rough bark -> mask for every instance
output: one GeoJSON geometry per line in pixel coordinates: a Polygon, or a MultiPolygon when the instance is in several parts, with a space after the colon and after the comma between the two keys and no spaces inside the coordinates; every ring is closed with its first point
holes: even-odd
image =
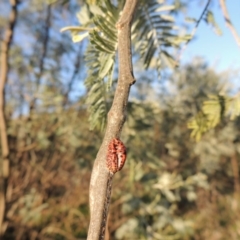
{"type": "Polygon", "coordinates": [[[106,167],[106,159],[108,144],[114,138],[119,138],[126,116],[126,109],[130,88],[135,81],[133,74],[132,66],[131,43],[131,24],[135,10],[137,6],[137,0],[126,0],[126,2],[121,16],[116,26],[118,31],[118,47],[119,69],[119,73],[118,82],[111,109],[108,114],[108,120],[105,135],[101,146],[95,160],[90,183],[90,222],[87,240],[95,240],[104,239],[105,227],[107,221],[108,207],[110,202],[111,188],[113,178],[106,167]]]}
{"type": "Polygon", "coordinates": [[[0,75],[0,124],[1,146],[0,171],[0,238],[4,233],[8,224],[4,220],[6,209],[6,191],[7,181],[9,174],[9,149],[7,131],[5,111],[5,87],[7,80],[9,69],[9,65],[8,61],[9,57],[9,51],[12,40],[15,25],[17,17],[17,10],[18,0],[11,0],[11,11],[10,16],[9,25],[5,32],[5,36],[1,44],[1,53],[0,60],[1,58],[0,75]]]}

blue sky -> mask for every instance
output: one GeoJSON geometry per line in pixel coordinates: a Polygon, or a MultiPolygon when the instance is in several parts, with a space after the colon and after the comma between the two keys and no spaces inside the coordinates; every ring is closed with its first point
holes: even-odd
{"type": "MultiPolygon", "coordinates": [[[[210,5],[210,9],[213,11],[215,19],[222,31],[222,36],[218,36],[209,25],[202,21],[199,26],[196,33],[195,38],[187,47],[182,56],[182,61],[187,62],[191,61],[194,56],[202,56],[210,65],[215,67],[219,71],[225,70],[229,68],[240,69],[240,50],[229,29],[226,27],[223,15],[219,5],[219,2],[216,0],[210,5]]],[[[240,36],[240,1],[226,0],[228,11],[233,24],[237,31],[240,36]]],[[[201,1],[192,1],[192,7],[188,14],[190,16],[198,19],[207,1],[202,1],[201,5],[198,3],[201,1]]]]}

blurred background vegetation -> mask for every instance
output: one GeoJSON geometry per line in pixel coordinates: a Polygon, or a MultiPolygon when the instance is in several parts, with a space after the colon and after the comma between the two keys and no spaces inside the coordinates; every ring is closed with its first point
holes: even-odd
{"type": "MultiPolygon", "coordinates": [[[[173,71],[167,71],[162,76],[161,83],[157,80],[158,72],[152,63],[150,70],[143,71],[143,63],[134,64],[134,70],[137,81],[133,87],[128,107],[128,117],[123,130],[122,139],[127,147],[128,155],[126,164],[122,171],[115,175],[108,223],[110,239],[119,239],[206,240],[240,239],[240,182],[239,178],[240,130],[240,119],[236,117],[233,121],[223,118],[217,126],[204,134],[197,142],[191,138],[188,124],[198,114],[210,94],[214,96],[222,92],[229,95],[236,90],[230,83],[237,73],[232,71],[217,72],[202,59],[196,57],[173,71]]],[[[10,48],[8,80],[5,89],[7,129],[10,153],[10,173],[7,183],[6,202],[6,218],[8,225],[3,239],[31,240],[40,239],[86,239],[89,220],[88,199],[88,191],[92,165],[103,136],[102,125],[94,130],[89,130],[89,104],[86,100],[88,93],[84,85],[87,74],[84,58],[87,42],[73,43],[70,35],[59,31],[64,26],[78,24],[76,14],[85,1],[71,1],[66,4],[58,3],[51,6],[42,1],[21,1],[18,7],[18,15],[14,32],[14,38],[10,48]]],[[[1,41],[9,20],[10,5],[8,1],[1,1],[0,30],[1,41]]],[[[110,106],[114,92],[105,93],[106,113],[110,106]]],[[[112,90],[117,82],[113,73],[112,90]]]]}

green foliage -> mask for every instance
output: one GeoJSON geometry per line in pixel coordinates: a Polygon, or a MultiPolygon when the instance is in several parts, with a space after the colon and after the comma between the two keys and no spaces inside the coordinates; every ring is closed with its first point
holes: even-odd
{"type": "MultiPolygon", "coordinates": [[[[239,124],[227,123],[221,125],[216,132],[208,132],[206,137],[197,143],[189,141],[189,131],[186,124],[199,110],[202,103],[208,95],[217,93],[220,76],[202,62],[198,60],[194,60],[191,65],[180,68],[178,76],[174,75],[170,76],[172,86],[168,92],[163,92],[160,96],[155,93],[156,97],[153,102],[151,98],[155,89],[146,83],[148,76],[141,76],[143,87],[137,82],[135,100],[131,100],[128,106],[128,118],[122,134],[122,139],[127,147],[128,155],[127,161],[123,170],[115,175],[114,180],[109,219],[109,233],[111,239],[147,239],[149,235],[154,239],[213,239],[214,232],[218,231],[223,239],[233,233],[235,240],[239,239],[239,235],[236,231],[240,220],[237,214],[238,208],[232,208],[237,198],[233,196],[237,185],[233,184],[234,170],[232,164],[235,155],[240,156],[240,146],[237,140],[239,133],[239,124]],[[149,93],[142,101],[141,92],[142,88],[149,93]],[[218,215],[219,210],[224,214],[218,215]]],[[[101,133],[94,131],[88,132],[87,110],[82,99],[78,104],[72,104],[62,108],[64,100],[55,101],[56,89],[43,87],[41,98],[41,113],[31,114],[31,118],[19,118],[9,120],[9,134],[11,148],[12,166],[11,187],[13,191],[8,213],[8,219],[12,227],[6,234],[11,240],[17,236],[22,240],[37,233],[35,229],[39,229],[38,237],[56,239],[86,238],[89,220],[88,203],[89,182],[93,161],[102,138],[101,133]],[[49,99],[53,98],[51,105],[49,99]]]]}
{"type": "Polygon", "coordinates": [[[219,26],[215,20],[213,12],[209,10],[210,11],[207,11],[206,15],[205,20],[208,24],[212,26],[215,31],[217,35],[222,35],[222,31],[219,26]]]}
{"type": "MultiPolygon", "coordinates": [[[[203,139],[196,144],[190,141],[186,122],[197,112],[203,101],[210,93],[215,94],[218,90],[218,83],[220,76],[209,69],[202,62],[196,61],[195,65],[189,65],[181,69],[178,77],[172,76],[171,80],[176,89],[160,96],[165,99],[166,105],[161,102],[161,106],[148,100],[130,102],[128,119],[123,132],[124,141],[129,148],[126,166],[120,174],[115,176],[116,187],[114,187],[113,200],[110,215],[111,219],[125,219],[127,214],[129,217],[117,230],[112,237],[118,239],[147,239],[147,236],[151,236],[155,239],[209,239],[213,238],[213,231],[220,231],[222,236],[228,232],[233,223],[236,228],[236,224],[230,221],[221,226],[223,218],[217,215],[220,207],[226,200],[226,196],[233,193],[233,185],[226,182],[231,181],[232,169],[229,161],[239,144],[234,142],[239,132],[239,127],[229,124],[220,126],[218,133],[210,133],[203,139]],[[218,200],[211,203],[210,195],[216,190],[218,200]],[[122,192],[119,188],[127,189],[122,192]],[[213,210],[214,205],[218,210],[213,210]],[[216,183],[219,191],[215,188],[216,183]],[[128,182],[129,186],[123,183],[128,182]]],[[[225,205],[228,209],[232,216],[234,210],[225,205]]]]}
{"type": "Polygon", "coordinates": [[[222,121],[223,117],[227,117],[226,116],[230,117],[230,120],[234,120],[240,113],[240,101],[239,94],[234,97],[231,97],[219,95],[215,96],[216,95],[209,96],[209,100],[207,100],[203,102],[202,111],[197,114],[188,124],[189,129],[192,129],[191,136],[191,137],[196,139],[197,141],[201,139],[203,133],[207,132],[209,130],[214,128],[222,121]]]}
{"type": "MultiPolygon", "coordinates": [[[[36,227],[41,229],[42,238],[50,237],[54,240],[58,233],[64,239],[72,238],[79,235],[84,238],[86,237],[88,220],[89,214],[83,206],[87,205],[88,197],[88,187],[84,188],[81,183],[88,184],[87,182],[90,177],[90,170],[99,145],[101,137],[97,134],[88,132],[87,116],[86,111],[81,111],[78,105],[77,107],[51,114],[47,113],[37,115],[29,121],[29,119],[17,119],[10,122],[9,130],[10,144],[15,147],[18,155],[12,163],[12,171],[16,173],[11,179],[12,182],[11,187],[16,190],[12,195],[12,203],[9,207],[8,218],[15,230],[7,232],[13,239],[15,234],[25,239],[25,236],[30,235],[36,227]],[[78,226],[80,221],[82,223],[80,229],[78,226]],[[22,231],[20,226],[25,226],[22,231]],[[81,118],[81,124],[78,123],[81,118]]],[[[12,157],[17,156],[12,152],[12,157]]]]}
{"type": "Polygon", "coordinates": [[[85,60],[88,68],[87,73],[87,77],[85,80],[85,84],[88,90],[87,100],[86,102],[89,106],[89,110],[90,114],[89,119],[91,129],[97,128],[103,130],[106,124],[107,108],[107,92],[111,89],[113,80],[113,73],[115,61],[115,54],[117,46],[117,34],[115,26],[118,19],[119,11],[110,1],[106,1],[105,7],[96,5],[84,6],[79,13],[78,16],[79,21],[83,22],[83,27],[68,27],[61,30],[71,30],[72,38],[74,42],[82,41],[87,36],[89,36],[89,45],[85,53],[85,60]],[[88,31],[80,35],[76,35],[87,30],[88,31]]]}
{"type": "MultiPolygon", "coordinates": [[[[83,30],[86,35],[92,39],[88,46],[85,61],[89,70],[85,85],[89,91],[79,93],[81,82],[85,78],[83,68],[78,64],[83,62],[83,56],[77,45],[72,44],[67,35],[59,34],[59,29],[65,15],[68,20],[74,15],[66,5],[53,8],[50,30],[52,36],[46,46],[38,39],[46,39],[46,5],[33,0],[30,4],[22,5],[18,19],[17,30],[28,34],[24,41],[17,35],[11,47],[9,81],[6,87],[6,108],[10,149],[11,173],[8,183],[7,222],[9,226],[3,239],[86,239],[89,221],[88,200],[89,183],[93,162],[102,140],[101,132],[88,130],[88,109],[93,107],[93,113],[99,111],[92,121],[96,123],[99,115],[106,115],[112,96],[111,87],[115,56],[115,44],[108,48],[104,45],[105,39],[112,43],[110,31],[116,34],[114,25],[103,26],[102,12],[101,8],[92,8],[84,4],[81,17],[86,16],[83,30]],[[93,97],[87,100],[87,106],[85,101],[87,93],[93,97]],[[97,9],[101,11],[94,20],[97,9]],[[30,106],[35,97],[35,104],[30,106]],[[47,52],[43,58],[44,48],[47,52]]],[[[190,64],[180,67],[174,75],[167,75],[171,85],[165,90],[158,94],[156,85],[151,85],[152,73],[142,71],[137,63],[135,67],[139,77],[134,87],[128,108],[128,116],[121,138],[127,147],[128,158],[124,168],[114,176],[113,188],[109,219],[109,229],[110,239],[177,239],[181,240],[198,239],[231,239],[236,240],[240,239],[239,192],[239,160],[240,152],[239,95],[233,97],[229,94],[219,95],[222,76],[198,59],[193,59],[190,64]],[[199,122],[204,117],[204,121],[212,126],[218,124],[214,131],[206,131],[204,136],[196,143],[190,140],[187,123],[200,112],[199,122]],[[234,121],[224,121],[226,115],[234,121]]],[[[155,69],[154,60],[148,65],[155,69]]],[[[200,123],[203,129],[209,126],[200,123]]],[[[96,128],[104,128],[100,123],[96,128]]],[[[101,3],[89,0],[88,3],[101,3]]]]}
{"type": "Polygon", "coordinates": [[[140,58],[143,62],[146,69],[151,66],[157,69],[159,73],[164,68],[175,68],[178,64],[171,55],[169,48],[174,47],[179,47],[181,43],[185,42],[190,38],[187,35],[181,36],[177,30],[178,28],[175,24],[174,18],[170,13],[171,10],[175,9],[175,5],[166,5],[158,1],[152,0],[150,1],[141,1],[140,5],[136,14],[135,21],[133,25],[133,40],[136,52],[140,54],[140,58]],[[167,12],[165,14],[162,12],[167,12]]]}
{"type": "MultiPolygon", "coordinates": [[[[123,1],[118,1],[115,6],[109,1],[95,2],[87,3],[81,9],[77,16],[81,25],[80,27],[67,27],[61,30],[70,30],[73,42],[83,41],[87,37],[89,37],[89,46],[85,53],[88,70],[87,77],[85,83],[89,90],[87,100],[87,104],[89,104],[90,116],[89,118],[91,129],[96,127],[103,130],[105,125],[107,111],[106,104],[107,98],[106,93],[111,89],[117,44],[116,23],[118,19],[119,13],[123,5],[123,1]]],[[[190,39],[188,35],[180,35],[174,19],[171,15],[171,11],[175,9],[175,5],[166,5],[154,0],[149,1],[140,1],[133,25],[133,46],[136,51],[135,55],[139,55],[140,61],[142,61],[146,69],[150,67],[156,68],[159,74],[162,69],[167,68],[175,68],[178,64],[171,54],[171,48],[176,48],[180,47],[181,43],[185,42],[190,39]],[[169,14],[162,14],[166,12],[169,14]]]]}

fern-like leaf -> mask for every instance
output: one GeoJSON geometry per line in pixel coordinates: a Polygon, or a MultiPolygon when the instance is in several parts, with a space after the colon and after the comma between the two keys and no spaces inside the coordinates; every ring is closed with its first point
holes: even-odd
{"type": "Polygon", "coordinates": [[[112,81],[115,60],[115,56],[117,47],[117,34],[115,26],[117,20],[118,14],[118,9],[112,5],[110,1],[105,1],[105,5],[98,8],[98,10],[96,5],[93,11],[97,12],[92,19],[92,23],[93,27],[91,31],[89,31],[89,38],[90,42],[85,54],[85,58],[86,64],[88,68],[87,77],[85,81],[85,84],[88,89],[87,103],[89,106],[89,110],[90,114],[89,118],[90,124],[91,129],[97,128],[103,130],[106,124],[107,108],[106,100],[107,98],[107,91],[111,88],[113,80],[112,81]]]}
{"type": "Polygon", "coordinates": [[[192,129],[191,136],[191,137],[196,139],[197,141],[201,139],[202,135],[209,130],[216,127],[221,121],[223,118],[229,116],[230,120],[234,120],[236,117],[240,115],[240,94],[237,94],[235,97],[231,97],[219,95],[215,96],[216,95],[209,96],[209,99],[203,102],[202,111],[195,116],[188,124],[188,129],[192,129]]]}
{"type": "Polygon", "coordinates": [[[178,36],[177,28],[174,24],[174,19],[171,15],[162,14],[163,11],[170,11],[174,9],[173,5],[168,6],[163,4],[158,1],[154,0],[148,1],[141,1],[140,5],[136,14],[136,20],[133,26],[133,41],[135,45],[135,49],[140,53],[140,56],[143,61],[145,68],[149,68],[151,64],[152,60],[157,59],[155,62],[159,75],[162,68],[166,67],[175,68],[177,65],[177,63],[171,55],[170,47],[179,47],[181,43],[187,40],[189,38],[186,36],[178,36]]]}

